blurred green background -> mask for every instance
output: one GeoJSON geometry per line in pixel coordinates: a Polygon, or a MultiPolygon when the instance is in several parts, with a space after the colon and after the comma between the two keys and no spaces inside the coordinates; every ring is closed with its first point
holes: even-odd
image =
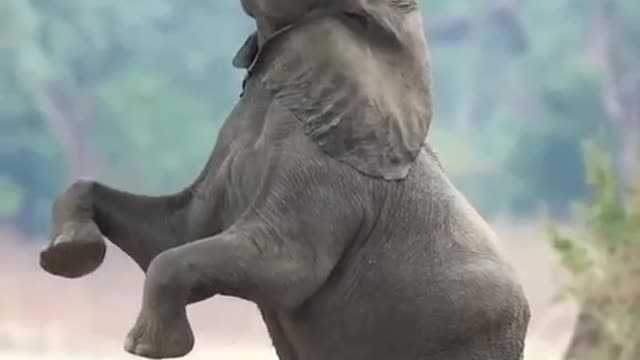
{"type": "MultiPolygon", "coordinates": [[[[178,189],[192,179],[205,161],[214,144],[217,131],[239,96],[242,72],[231,67],[231,59],[253,26],[240,9],[239,1],[185,0],[178,1],[158,0],[0,0],[0,222],[37,237],[47,231],[52,201],[67,183],[81,176],[95,177],[128,190],[152,194],[178,189]]],[[[518,218],[534,216],[542,209],[559,219],[568,217],[571,202],[589,197],[583,161],[583,141],[597,137],[604,140],[616,159],[616,170],[624,180],[630,177],[640,125],[640,0],[558,0],[554,1],[422,0],[434,72],[435,120],[429,139],[439,153],[450,176],[487,219],[503,216],[518,218]]]]}

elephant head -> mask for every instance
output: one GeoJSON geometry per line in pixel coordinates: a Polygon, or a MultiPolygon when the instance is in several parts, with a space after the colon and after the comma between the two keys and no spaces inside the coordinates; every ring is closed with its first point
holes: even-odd
{"type": "Polygon", "coordinates": [[[306,133],[330,156],[368,175],[393,180],[406,177],[426,138],[432,116],[430,81],[430,69],[422,22],[415,0],[242,0],[243,8],[256,22],[257,30],[245,43],[234,59],[234,66],[248,68],[249,76],[257,78],[273,93],[274,99],[304,123],[306,133]]]}

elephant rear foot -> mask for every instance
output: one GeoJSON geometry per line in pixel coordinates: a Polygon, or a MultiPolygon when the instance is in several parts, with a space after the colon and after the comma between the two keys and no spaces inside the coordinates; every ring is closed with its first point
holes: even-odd
{"type": "Polygon", "coordinates": [[[55,236],[51,242],[40,254],[40,266],[46,271],[54,275],[69,278],[77,278],[89,274],[99,267],[103,261],[106,253],[106,244],[104,239],[97,227],[92,221],[87,223],[69,223],[64,226],[61,234],[55,236]]]}

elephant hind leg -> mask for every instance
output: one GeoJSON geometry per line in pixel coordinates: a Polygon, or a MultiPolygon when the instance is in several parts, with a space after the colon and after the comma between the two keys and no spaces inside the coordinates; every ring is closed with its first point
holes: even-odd
{"type": "Polygon", "coordinates": [[[525,342],[528,326],[530,316],[528,307],[524,307],[519,311],[514,313],[512,318],[506,319],[486,325],[479,329],[472,335],[451,343],[445,350],[428,359],[439,360],[520,360],[524,359],[525,342]]]}
{"type": "Polygon", "coordinates": [[[500,344],[509,341],[505,339],[495,339],[493,343],[487,341],[483,344],[474,344],[476,345],[464,344],[456,345],[428,359],[437,360],[514,360],[522,360],[524,357],[524,349],[519,350],[517,346],[513,346],[505,344],[500,344]]]}
{"type": "Polygon", "coordinates": [[[260,310],[273,345],[280,360],[298,360],[300,359],[296,354],[293,346],[287,337],[281,325],[280,321],[276,312],[260,308],[260,310]]]}

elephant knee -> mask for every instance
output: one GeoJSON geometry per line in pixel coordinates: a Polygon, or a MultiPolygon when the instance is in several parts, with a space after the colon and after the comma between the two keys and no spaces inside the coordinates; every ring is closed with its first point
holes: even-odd
{"type": "Polygon", "coordinates": [[[160,254],[152,260],[147,270],[145,285],[145,292],[150,292],[150,295],[157,294],[162,294],[164,297],[168,294],[181,294],[188,290],[187,279],[188,281],[188,275],[185,270],[184,262],[179,259],[171,249],[160,254]]]}

